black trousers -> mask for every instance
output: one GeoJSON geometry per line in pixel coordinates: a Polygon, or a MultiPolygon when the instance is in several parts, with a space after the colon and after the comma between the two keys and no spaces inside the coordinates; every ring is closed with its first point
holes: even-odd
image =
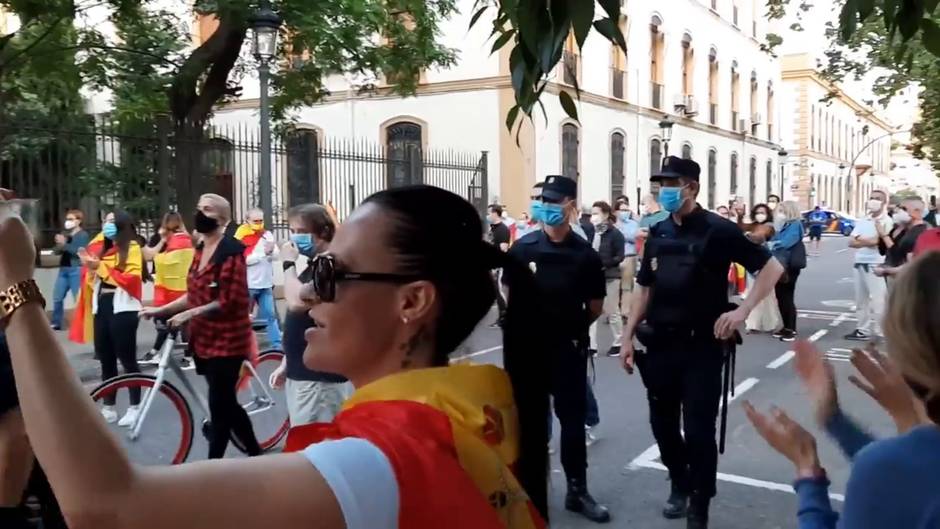
{"type": "Polygon", "coordinates": [[[638,366],[647,391],[652,431],[659,447],[663,463],[668,469],[673,484],[683,491],[707,498],[713,497],[716,493],[717,458],[716,424],[722,389],[722,351],[718,342],[709,338],[699,339],[690,338],[647,347],[647,352],[638,359],[638,366]]]}
{"type": "Polygon", "coordinates": [[[212,427],[209,445],[209,459],[223,458],[231,436],[234,433],[246,448],[250,456],[260,455],[261,450],[246,410],[237,402],[237,385],[244,357],[224,357],[198,360],[199,373],[205,376],[208,384],[208,396],[212,427]]]}
{"type": "Polygon", "coordinates": [[[587,365],[586,350],[573,346],[569,342],[558,350],[552,352],[553,362],[553,375],[552,388],[553,406],[561,427],[560,444],[562,465],[568,480],[586,481],[587,455],[585,440],[585,426],[587,406],[587,365]]]}
{"type": "MultiPolygon", "coordinates": [[[[119,360],[125,373],[139,373],[140,369],[136,357],[136,342],[138,323],[138,312],[125,312],[114,314],[113,309],[114,294],[103,294],[98,297],[98,310],[94,317],[94,342],[96,355],[101,365],[102,380],[107,380],[118,375],[117,364],[119,360]]],[[[139,387],[130,389],[130,405],[139,405],[141,400],[141,392],[139,387]]],[[[103,399],[105,405],[114,405],[116,395],[113,393],[103,399]]]]}
{"type": "Polygon", "coordinates": [[[775,292],[784,330],[785,329],[796,331],[797,313],[797,309],[794,302],[796,283],[800,273],[800,269],[788,269],[784,276],[775,286],[775,292]]]}

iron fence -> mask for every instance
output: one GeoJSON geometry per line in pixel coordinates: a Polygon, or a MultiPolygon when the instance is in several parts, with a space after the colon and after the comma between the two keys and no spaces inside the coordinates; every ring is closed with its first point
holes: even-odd
{"type": "MultiPolygon", "coordinates": [[[[104,212],[120,208],[134,215],[142,235],[148,236],[156,230],[165,211],[193,212],[198,195],[211,191],[225,197],[232,203],[234,220],[240,221],[251,208],[259,205],[260,137],[257,128],[245,126],[176,126],[163,119],[134,124],[89,123],[84,129],[52,130],[0,123],[0,186],[15,189],[20,197],[38,199],[40,246],[51,247],[53,236],[60,231],[67,210],[74,208],[84,211],[86,229],[97,230],[104,212]]],[[[295,205],[314,201],[332,207],[341,221],[370,194],[392,187],[422,183],[447,189],[468,199],[483,215],[487,202],[487,152],[473,153],[426,148],[420,140],[403,135],[390,136],[385,145],[367,141],[323,137],[319,130],[294,128],[272,138],[272,197],[274,226],[270,227],[280,239],[287,236],[286,210],[295,205]]]]}

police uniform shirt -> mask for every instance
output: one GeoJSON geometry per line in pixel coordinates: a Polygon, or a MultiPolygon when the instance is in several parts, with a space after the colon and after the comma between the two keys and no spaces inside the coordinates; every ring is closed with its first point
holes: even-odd
{"type": "Polygon", "coordinates": [[[589,302],[603,299],[606,294],[606,282],[600,257],[587,241],[571,231],[565,239],[558,243],[552,242],[544,232],[540,230],[526,235],[510,248],[509,255],[533,270],[543,301],[542,305],[546,319],[545,330],[563,337],[575,339],[586,335],[589,325],[586,315],[589,302]]]}
{"type": "Polygon", "coordinates": [[[731,262],[740,264],[752,273],[758,272],[770,259],[770,254],[764,247],[749,241],[735,223],[703,209],[697,205],[695,210],[685,217],[681,225],[676,223],[671,215],[652,227],[644,249],[641,268],[637,276],[637,284],[651,288],[647,319],[654,326],[658,323],[696,328],[710,328],[721,314],[727,311],[727,275],[731,262]]]}

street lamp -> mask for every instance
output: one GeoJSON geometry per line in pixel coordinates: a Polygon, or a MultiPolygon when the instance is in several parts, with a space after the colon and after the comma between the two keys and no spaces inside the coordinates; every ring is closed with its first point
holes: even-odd
{"type": "Polygon", "coordinates": [[[789,154],[785,149],[781,147],[777,153],[778,157],[779,169],[779,198],[782,202],[784,196],[785,180],[785,165],[788,158],[789,154]]]}
{"type": "Polygon", "coordinates": [[[669,156],[669,145],[672,135],[672,129],[675,124],[667,114],[659,123],[659,127],[662,132],[662,136],[664,144],[664,148],[663,161],[669,156]]]}
{"type": "Polygon", "coordinates": [[[250,19],[250,24],[253,31],[253,55],[259,64],[260,106],[260,169],[259,182],[260,206],[263,212],[265,225],[271,230],[273,226],[272,188],[271,177],[271,141],[269,97],[268,90],[270,70],[270,63],[277,54],[277,39],[282,20],[270,7],[265,0],[260,8],[250,19]]]}

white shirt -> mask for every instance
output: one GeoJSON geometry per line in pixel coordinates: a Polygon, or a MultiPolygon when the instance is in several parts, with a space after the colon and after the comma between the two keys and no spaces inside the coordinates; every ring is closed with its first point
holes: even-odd
{"type": "MultiPolygon", "coordinates": [[[[868,217],[857,222],[850,236],[853,238],[859,237],[866,238],[877,238],[878,234],[875,223],[879,221],[882,225],[884,233],[889,233],[893,227],[893,221],[888,215],[883,214],[879,217],[868,217]]],[[[855,264],[883,264],[885,260],[885,256],[881,255],[877,246],[871,247],[857,248],[855,255],[855,264]]]]}
{"type": "Polygon", "coordinates": [[[274,284],[274,274],[272,262],[278,257],[279,252],[275,243],[274,250],[270,255],[265,253],[265,245],[268,241],[273,244],[275,241],[274,235],[270,232],[266,231],[246,259],[248,284],[248,289],[266,289],[273,288],[274,284]]]}
{"type": "Polygon", "coordinates": [[[308,461],[319,471],[336,498],[344,517],[347,529],[398,529],[400,497],[397,480],[390,462],[383,452],[369,441],[357,438],[345,438],[340,440],[326,441],[310,445],[303,452],[308,461]]]}
{"type": "MultiPolygon", "coordinates": [[[[140,301],[131,295],[121,287],[116,287],[113,296],[113,314],[128,312],[138,312],[142,310],[142,305],[140,301]]],[[[102,283],[101,278],[96,276],[93,289],[92,306],[92,314],[95,315],[98,313],[98,303],[100,290],[102,283]]]]}

